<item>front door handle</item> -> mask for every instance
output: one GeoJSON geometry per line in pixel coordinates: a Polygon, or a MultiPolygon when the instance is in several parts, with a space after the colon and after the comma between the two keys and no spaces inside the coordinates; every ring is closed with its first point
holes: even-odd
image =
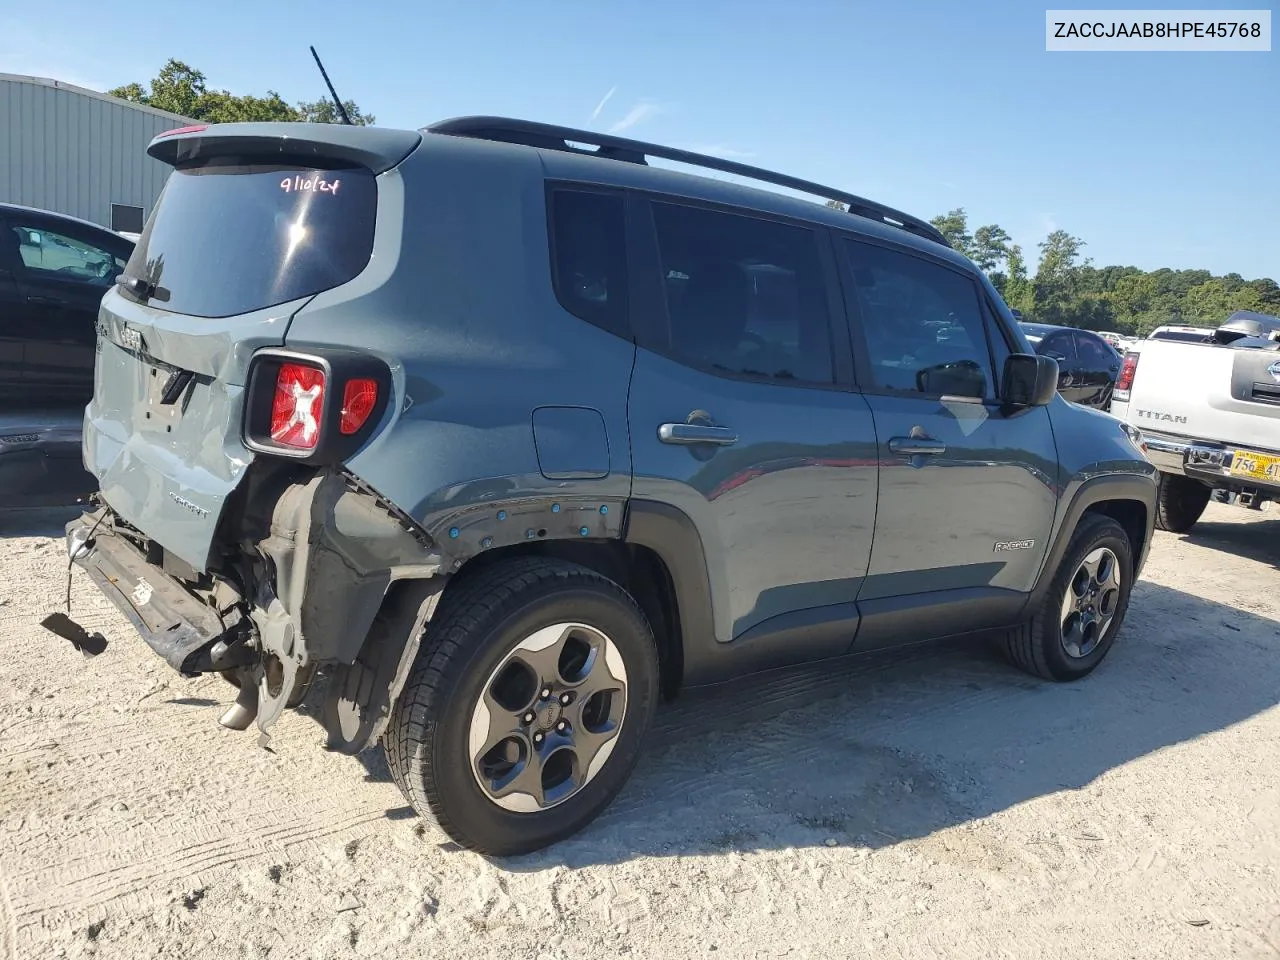
{"type": "Polygon", "coordinates": [[[658,429],[658,435],[661,442],[669,444],[682,445],[707,444],[726,446],[736,443],[738,439],[738,433],[729,427],[692,423],[662,423],[658,429]]]}
{"type": "Polygon", "coordinates": [[[33,305],[56,306],[66,306],[66,301],[60,298],[47,296],[32,295],[27,298],[28,302],[33,305]]]}
{"type": "Polygon", "coordinates": [[[926,438],[914,437],[893,437],[888,442],[889,450],[896,454],[909,456],[922,455],[936,455],[946,452],[946,445],[940,441],[926,438]]]}

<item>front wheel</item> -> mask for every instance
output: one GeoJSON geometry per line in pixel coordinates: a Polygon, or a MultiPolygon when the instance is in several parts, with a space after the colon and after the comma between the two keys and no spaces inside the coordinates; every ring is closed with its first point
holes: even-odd
{"type": "Polygon", "coordinates": [[[504,561],[476,574],[445,595],[427,630],[411,676],[396,704],[385,739],[386,756],[395,780],[417,812],[433,819],[461,846],[491,855],[512,855],[534,851],[575,833],[600,813],[620,790],[637,761],[657,705],[659,675],[656,648],[648,622],[631,596],[617,584],[580,565],[543,558],[504,561]]]}
{"type": "Polygon", "coordinates": [[[1053,681],[1070,681],[1084,677],[1099,665],[1113,644],[1127,610],[1132,583],[1133,555],[1126,532],[1115,520],[1100,514],[1086,514],[1075,532],[1058,570],[1029,622],[1008,632],[1003,643],[1011,662],[1030,673],[1053,681]]]}

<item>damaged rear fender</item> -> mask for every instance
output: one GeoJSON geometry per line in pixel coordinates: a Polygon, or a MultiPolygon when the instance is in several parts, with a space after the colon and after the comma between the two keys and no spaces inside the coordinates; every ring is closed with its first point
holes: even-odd
{"type": "MultiPolygon", "coordinates": [[[[296,634],[301,636],[309,662],[351,664],[357,659],[373,621],[394,581],[429,579],[441,572],[441,556],[424,534],[369,491],[359,488],[345,476],[333,471],[320,471],[304,483],[289,485],[275,502],[267,535],[257,543],[258,551],[272,563],[274,576],[263,579],[290,615],[296,634]]],[[[255,604],[266,609],[271,598],[254,598],[255,604]]]]}
{"type": "MultiPolygon", "coordinates": [[[[287,612],[275,630],[269,618],[257,617],[262,648],[284,664],[286,677],[303,676],[306,668],[327,664],[330,677],[323,713],[330,749],[353,754],[373,744],[384,729],[392,706],[416,655],[418,642],[446,580],[441,574],[441,556],[421,530],[385,502],[341,473],[321,470],[303,483],[288,485],[275,501],[266,536],[257,542],[258,552],[270,562],[274,576],[259,579],[259,596],[254,597],[254,610],[287,612]]],[[[293,685],[285,682],[282,699],[293,685]]]]}

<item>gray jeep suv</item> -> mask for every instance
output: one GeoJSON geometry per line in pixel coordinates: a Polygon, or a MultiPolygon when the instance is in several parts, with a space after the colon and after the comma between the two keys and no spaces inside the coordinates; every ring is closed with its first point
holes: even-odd
{"type": "Polygon", "coordinates": [[[534,850],[579,830],[617,794],[636,762],[661,696],[755,671],[957,634],[997,634],[1017,666],[1059,682],[1089,674],[1114,643],[1151,537],[1155,476],[1129,427],[1056,397],[1056,362],[1034,354],[990,282],[925,222],[856,196],[751,167],[621,138],[498,118],[462,118],[414,132],[323,125],[251,124],[185,128],[157,138],[147,149],[174,170],[126,270],[100,307],[94,396],[85,413],[84,461],[101,485],[99,508],[68,526],[68,551],[163,659],[185,676],[218,671],[240,689],[223,725],[263,732],[310,694],[333,749],[355,753],[382,740],[393,777],[410,802],[464,846],[499,855],[534,850]],[[843,209],[648,165],[648,157],[692,164],[841,202],[843,209]]]}

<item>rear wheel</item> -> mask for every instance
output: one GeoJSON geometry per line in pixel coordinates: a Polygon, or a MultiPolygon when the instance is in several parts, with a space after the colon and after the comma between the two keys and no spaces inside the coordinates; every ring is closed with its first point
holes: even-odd
{"type": "Polygon", "coordinates": [[[1155,526],[1159,529],[1175,533],[1183,533],[1190,529],[1202,515],[1212,495],[1212,490],[1198,481],[1184,476],[1162,472],[1159,476],[1155,520],[1155,526]]]}
{"type": "Polygon", "coordinates": [[[1085,514],[1051,583],[1029,622],[1008,632],[1003,643],[1011,662],[1030,673],[1053,681],[1069,681],[1085,677],[1103,660],[1114,641],[1126,613],[1132,582],[1132,548],[1124,530],[1114,519],[1098,514],[1085,514]]]}
{"type": "Polygon", "coordinates": [[[481,571],[446,595],[428,628],[411,675],[394,709],[384,743],[394,780],[418,812],[433,819],[460,845],[494,856],[528,853],[575,833],[600,813],[620,790],[635,765],[656,708],[659,677],[656,648],[648,622],[630,595],[615,583],[585,567],[545,558],[522,558],[481,571]]]}

